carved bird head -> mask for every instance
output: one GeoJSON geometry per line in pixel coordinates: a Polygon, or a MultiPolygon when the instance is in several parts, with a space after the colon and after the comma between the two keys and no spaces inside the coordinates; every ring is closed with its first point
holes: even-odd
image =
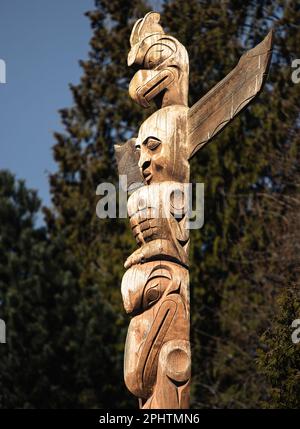
{"type": "Polygon", "coordinates": [[[155,12],[149,12],[144,18],[137,21],[133,28],[130,39],[131,49],[128,55],[128,66],[135,65],[141,69],[134,75],[129,87],[129,94],[137,103],[146,108],[150,106],[151,100],[154,100],[158,108],[173,105],[182,105],[187,106],[188,90],[188,80],[189,64],[187,51],[175,38],[166,34],[159,23],[160,19],[160,15],[155,12]]]}

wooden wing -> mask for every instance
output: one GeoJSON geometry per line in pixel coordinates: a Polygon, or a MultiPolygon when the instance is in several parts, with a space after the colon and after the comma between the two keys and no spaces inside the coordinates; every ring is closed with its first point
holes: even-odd
{"type": "Polygon", "coordinates": [[[188,134],[190,151],[190,159],[200,149],[222,130],[243,108],[247,106],[254,97],[261,91],[267,75],[272,52],[273,36],[273,30],[271,30],[262,42],[252,49],[246,52],[240,59],[236,67],[221,81],[214,87],[202,98],[190,108],[188,116],[189,130],[188,134]]]}

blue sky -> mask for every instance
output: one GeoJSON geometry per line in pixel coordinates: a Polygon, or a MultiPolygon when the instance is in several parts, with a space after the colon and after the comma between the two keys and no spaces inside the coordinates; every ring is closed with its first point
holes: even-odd
{"type": "Polygon", "coordinates": [[[1,0],[0,9],[0,58],[6,62],[6,84],[0,84],[0,169],[6,168],[12,171],[19,178],[25,178],[28,187],[37,189],[44,204],[50,205],[48,173],[56,170],[51,148],[54,143],[53,132],[62,129],[58,112],[59,108],[71,106],[72,102],[71,94],[68,87],[69,83],[78,83],[82,73],[77,61],[87,58],[91,33],[88,19],[83,13],[94,8],[94,0],[1,0]]]}

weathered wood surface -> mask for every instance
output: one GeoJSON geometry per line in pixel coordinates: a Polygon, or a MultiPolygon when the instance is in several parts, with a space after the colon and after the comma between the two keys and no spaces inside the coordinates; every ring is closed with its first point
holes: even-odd
{"type": "Polygon", "coordinates": [[[140,399],[140,406],[145,409],[156,408],[189,408],[190,361],[189,330],[189,297],[188,292],[189,274],[187,269],[175,263],[163,259],[159,261],[147,262],[143,264],[136,264],[126,271],[122,281],[122,292],[125,308],[128,313],[136,314],[130,322],[126,341],[124,367],[125,382],[129,390],[140,399]]]}
{"type": "Polygon", "coordinates": [[[149,12],[144,19],[138,21],[133,28],[130,40],[131,45],[131,49],[128,55],[128,65],[134,65],[140,67],[134,76],[129,87],[129,93],[133,100],[145,108],[149,107],[153,99],[158,108],[174,105],[188,105],[188,82],[189,64],[187,52],[185,48],[178,40],[171,36],[165,34],[161,26],[159,25],[160,15],[154,12],[149,12]]]}
{"type": "Polygon", "coordinates": [[[134,25],[130,39],[131,49],[128,56],[128,65],[139,67],[130,84],[129,93],[135,102],[147,109],[152,101],[159,109],[141,125],[137,137],[115,147],[119,174],[127,174],[128,187],[138,185],[128,200],[128,212],[131,226],[138,248],[125,262],[126,271],[123,277],[121,288],[125,311],[132,316],[128,331],[125,350],[124,373],[126,386],[139,400],[140,407],[146,409],[177,409],[189,407],[189,391],[191,372],[191,358],[189,336],[189,280],[188,263],[189,231],[187,227],[189,202],[185,186],[190,180],[189,159],[229,123],[261,90],[266,76],[271,57],[272,33],[267,36],[263,42],[242,56],[237,67],[189,110],[187,103],[188,97],[188,76],[189,66],[187,51],[176,39],[166,34],[159,23],[160,15],[152,11],[134,25]]]}
{"type": "Polygon", "coordinates": [[[256,95],[261,91],[267,75],[271,57],[273,38],[273,31],[271,30],[264,40],[254,48],[244,54],[240,59],[236,67],[220,82],[213,88],[202,98],[190,108],[188,118],[190,154],[190,159],[200,149],[222,130],[241,110],[247,106],[256,95]]]}

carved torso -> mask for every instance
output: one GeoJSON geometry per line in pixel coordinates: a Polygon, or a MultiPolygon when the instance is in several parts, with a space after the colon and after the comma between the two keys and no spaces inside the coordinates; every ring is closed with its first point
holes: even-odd
{"type": "Polygon", "coordinates": [[[168,260],[172,260],[187,267],[188,263],[189,232],[187,228],[188,196],[184,185],[176,182],[162,182],[143,187],[134,192],[128,200],[128,212],[130,220],[130,224],[135,238],[140,248],[129,257],[126,263],[126,268],[136,263],[159,259],[163,258],[168,260]]]}

